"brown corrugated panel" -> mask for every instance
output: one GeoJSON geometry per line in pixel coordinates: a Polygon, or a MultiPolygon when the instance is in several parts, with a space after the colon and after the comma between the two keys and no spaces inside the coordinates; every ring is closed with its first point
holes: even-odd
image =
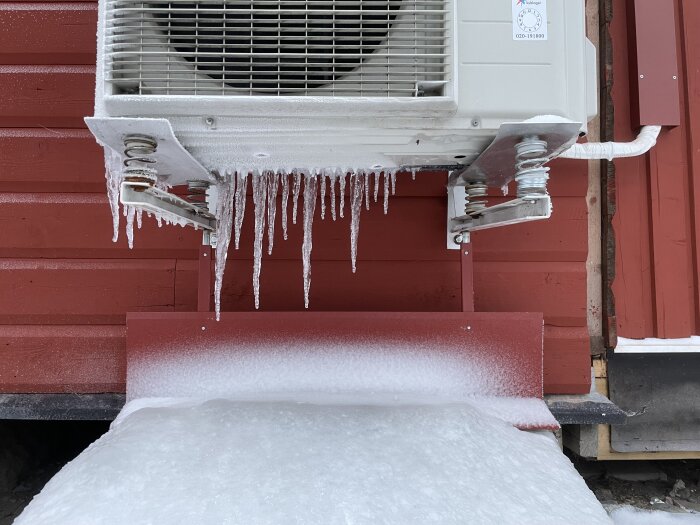
{"type": "MultiPolygon", "coordinates": [[[[675,0],[677,29],[678,91],[680,96],[681,126],[663,129],[657,146],[647,156],[615,161],[616,195],[617,210],[613,223],[616,239],[616,278],[613,285],[616,307],[618,335],[631,338],[659,337],[676,338],[699,334],[698,313],[699,298],[698,281],[699,215],[696,203],[700,202],[700,37],[697,28],[700,23],[700,3],[694,0],[675,0]]],[[[615,139],[621,141],[631,140],[636,133],[629,104],[636,81],[630,82],[630,54],[626,7],[629,2],[614,0],[611,33],[613,44],[613,90],[615,139]]]]}
{"type": "MultiPolygon", "coordinates": [[[[82,118],[92,113],[94,80],[95,3],[91,2],[0,3],[0,124],[0,349],[0,392],[121,391],[124,387],[124,324],[126,311],[184,311],[196,309],[197,233],[177,227],[160,229],[149,220],[136,232],[136,247],[130,252],[122,235],[116,244],[111,242],[111,218],[104,191],[104,173],[101,151],[83,125],[82,118]]],[[[556,210],[552,220],[474,235],[477,310],[545,312],[545,384],[547,392],[571,393],[588,391],[590,362],[586,317],[587,188],[585,163],[563,162],[553,165],[552,191],[556,210]]],[[[384,216],[380,205],[363,214],[357,275],[352,274],[349,259],[349,220],[315,220],[311,309],[319,310],[404,311],[457,311],[461,308],[459,254],[444,249],[445,174],[425,174],[413,182],[408,174],[399,174],[397,195],[390,202],[389,216],[384,216]]],[[[289,241],[277,240],[273,256],[263,258],[261,306],[265,310],[303,310],[301,225],[291,226],[289,241]]],[[[252,208],[249,204],[240,251],[231,253],[224,288],[224,310],[252,310],[252,208]]]]}

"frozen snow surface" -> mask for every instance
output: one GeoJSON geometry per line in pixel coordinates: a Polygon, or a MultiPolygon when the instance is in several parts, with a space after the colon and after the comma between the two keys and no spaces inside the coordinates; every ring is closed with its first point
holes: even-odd
{"type": "Polygon", "coordinates": [[[700,525],[700,515],[682,514],[670,513],[658,511],[649,511],[627,506],[622,506],[611,511],[611,516],[615,525],[700,525]]]}
{"type": "Polygon", "coordinates": [[[16,525],[265,524],[293,525],[530,524],[611,524],[610,518],[550,436],[524,432],[466,405],[416,406],[382,406],[330,405],[212,400],[188,405],[162,403],[130,410],[130,405],[105,435],[57,474],[17,519],[16,525]]]}

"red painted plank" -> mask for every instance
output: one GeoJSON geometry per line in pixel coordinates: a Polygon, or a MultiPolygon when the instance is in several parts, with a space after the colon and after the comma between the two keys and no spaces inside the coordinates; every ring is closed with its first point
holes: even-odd
{"type": "Polygon", "coordinates": [[[683,128],[676,128],[671,130],[667,130],[655,149],[650,152],[652,222],[656,332],[657,336],[663,338],[678,338],[687,337],[695,333],[694,283],[691,234],[690,230],[688,173],[684,152],[686,144],[683,128]]]}
{"type": "Polygon", "coordinates": [[[700,32],[696,30],[700,19],[700,3],[692,0],[682,0],[682,18],[684,25],[682,34],[684,38],[685,66],[685,91],[687,118],[688,168],[691,175],[691,203],[693,214],[692,222],[694,241],[694,249],[695,310],[694,314],[696,331],[700,328],[700,271],[700,243],[697,238],[700,233],[700,172],[700,32]]]}
{"type": "Polygon", "coordinates": [[[123,392],[125,387],[126,361],[126,326],[0,326],[0,392],[37,393],[80,393],[123,392]]]}
{"type": "Polygon", "coordinates": [[[93,114],[94,98],[94,67],[77,65],[69,66],[13,66],[0,66],[0,91],[3,95],[0,99],[0,127],[41,127],[84,128],[83,117],[93,114]]]}
{"type": "Polygon", "coordinates": [[[0,130],[0,192],[105,192],[104,163],[102,150],[87,129],[43,129],[13,128],[0,130]]]}
{"type": "Polygon", "coordinates": [[[555,327],[545,325],[544,346],[544,386],[546,394],[584,394],[590,392],[591,376],[590,345],[587,327],[555,327]]]}
{"type": "MultiPolygon", "coordinates": [[[[461,292],[459,284],[459,262],[441,263],[418,261],[377,261],[360,263],[356,274],[352,274],[349,261],[314,261],[312,265],[312,277],[310,311],[459,311],[461,307],[461,292]]],[[[301,259],[287,261],[271,260],[263,262],[261,282],[261,311],[295,311],[304,309],[302,270],[301,259]]],[[[229,261],[224,282],[222,300],[222,311],[250,311],[254,309],[252,285],[252,260],[229,261]]],[[[176,311],[195,311],[197,298],[196,291],[197,278],[195,261],[177,261],[176,311]]]]}
{"type": "Polygon", "coordinates": [[[175,262],[171,260],[87,260],[0,259],[0,289],[4,290],[0,298],[0,324],[115,324],[124,323],[126,311],[173,311],[175,262]]]}
{"type": "MultiPolygon", "coordinates": [[[[313,260],[310,311],[461,311],[460,262],[440,263],[421,261],[361,261],[355,275],[351,273],[350,262],[313,260]]],[[[546,323],[559,326],[586,326],[586,275],[584,263],[551,263],[476,263],[475,269],[476,311],[507,312],[529,311],[544,312],[546,323]]],[[[263,264],[261,278],[261,311],[294,311],[303,309],[303,287],[301,261],[265,260],[263,264]]],[[[222,311],[249,311],[254,309],[252,286],[252,260],[229,261],[224,281],[222,303],[222,311]]],[[[178,261],[176,304],[178,311],[194,311],[196,307],[196,263],[192,261],[178,261]]]]}
{"type": "Polygon", "coordinates": [[[95,3],[81,3],[71,2],[35,3],[1,2],[0,7],[0,64],[95,64],[96,44],[97,7],[95,3]]]}
{"type": "Polygon", "coordinates": [[[650,234],[651,224],[649,196],[649,187],[644,159],[637,159],[625,159],[616,161],[616,180],[617,210],[613,223],[616,241],[616,277],[613,284],[619,335],[632,338],[651,337],[655,332],[653,293],[653,277],[650,234]]]}
{"type": "Polygon", "coordinates": [[[586,274],[585,263],[544,262],[540,263],[477,263],[475,277],[476,299],[476,310],[500,312],[511,311],[527,311],[544,312],[545,323],[557,326],[586,326],[586,274]]]}
{"type": "Polygon", "coordinates": [[[15,258],[76,258],[80,259],[101,258],[150,258],[157,259],[183,257],[195,259],[202,232],[176,226],[165,226],[158,228],[154,220],[144,217],[142,230],[135,227],[134,250],[129,250],[124,229],[125,217],[120,217],[120,235],[117,243],[112,243],[112,218],[106,195],[102,193],[0,193],[0,257],[15,258]]]}

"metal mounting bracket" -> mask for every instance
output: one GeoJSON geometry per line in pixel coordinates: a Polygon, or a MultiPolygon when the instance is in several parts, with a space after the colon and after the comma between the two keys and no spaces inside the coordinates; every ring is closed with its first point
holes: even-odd
{"type": "Polygon", "coordinates": [[[479,215],[474,217],[466,215],[450,218],[449,225],[449,231],[453,237],[464,232],[470,232],[533,221],[547,219],[551,216],[552,210],[551,198],[547,195],[538,195],[529,197],[517,198],[507,202],[489,207],[482,211],[479,215]]]}
{"type": "Polygon", "coordinates": [[[449,180],[448,186],[463,185],[470,181],[482,181],[490,187],[501,188],[513,180],[515,176],[516,154],[516,145],[524,138],[530,136],[536,136],[547,143],[547,150],[545,156],[545,163],[553,159],[576,142],[582,123],[574,122],[526,122],[502,124],[494,140],[470,166],[463,170],[452,174],[449,180]]]}
{"type": "Polygon", "coordinates": [[[159,214],[165,218],[177,223],[183,223],[207,231],[216,231],[216,220],[212,215],[187,201],[177,196],[155,187],[146,182],[123,181],[121,187],[120,198],[122,205],[131,206],[149,213],[159,214]]]}

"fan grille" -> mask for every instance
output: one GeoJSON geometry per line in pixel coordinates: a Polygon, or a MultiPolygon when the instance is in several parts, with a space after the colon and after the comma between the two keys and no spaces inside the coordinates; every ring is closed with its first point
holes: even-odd
{"type": "Polygon", "coordinates": [[[180,0],[160,1],[110,0],[107,13],[106,54],[109,66],[107,80],[114,84],[116,93],[147,95],[220,95],[412,97],[441,95],[449,79],[448,12],[445,0],[270,0],[244,1],[180,0]]]}

